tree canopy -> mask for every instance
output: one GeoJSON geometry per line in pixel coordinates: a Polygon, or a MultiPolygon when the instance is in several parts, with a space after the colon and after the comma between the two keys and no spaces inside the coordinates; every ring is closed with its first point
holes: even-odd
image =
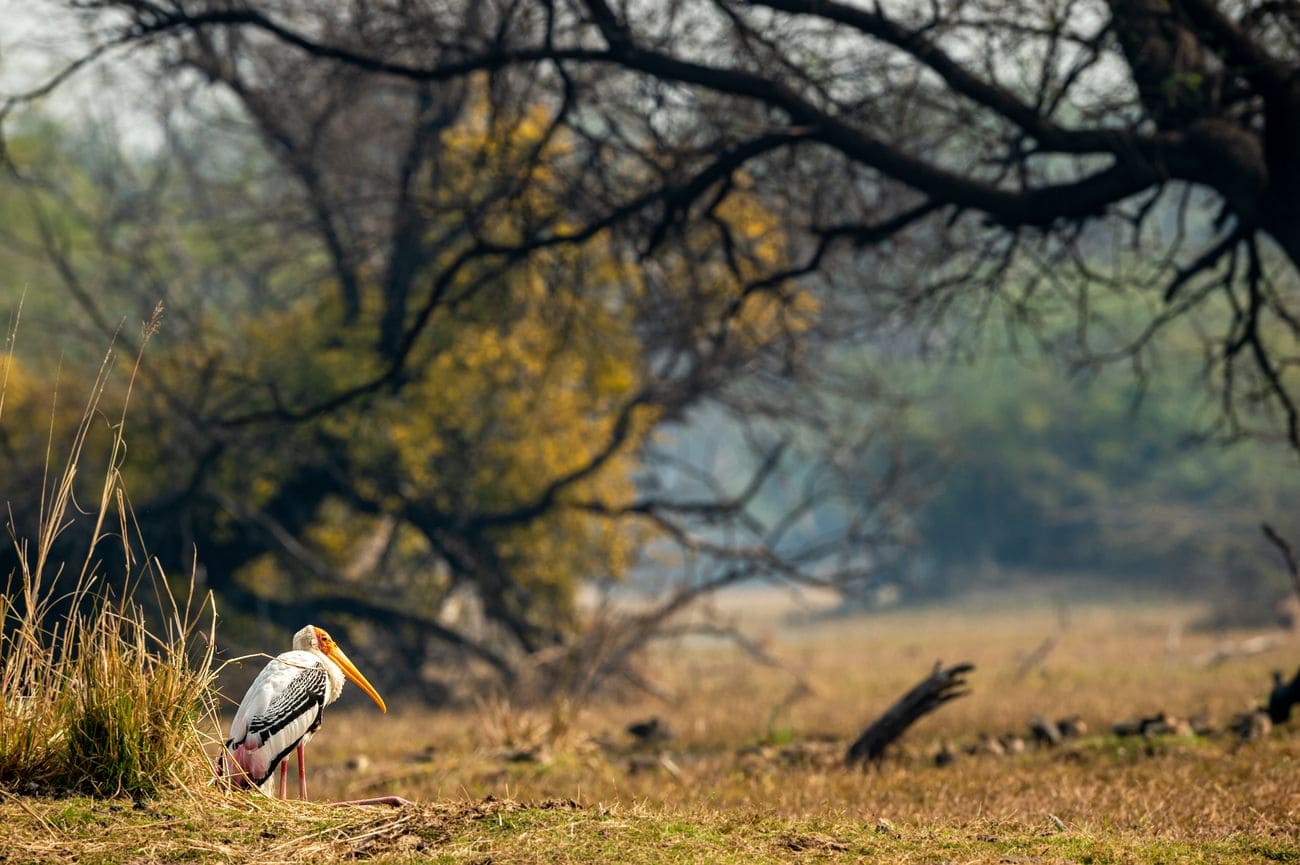
{"type": "MultiPolygon", "coordinates": [[[[44,290],[31,299],[28,328],[79,327],[92,351],[113,339],[132,347],[116,316],[160,297],[176,313],[153,346],[134,413],[150,432],[127,459],[135,512],[161,561],[179,571],[193,558],[223,602],[229,640],[253,644],[260,621],[320,620],[361,631],[398,677],[421,682],[424,664],[450,647],[512,681],[525,657],[560,646],[585,628],[574,600],[579,585],[623,580],[648,554],[690,571],[656,616],[713,587],[759,576],[853,581],[870,574],[863,555],[841,555],[828,537],[794,531],[806,514],[837,493],[833,477],[808,478],[798,503],[760,516],[751,507],[762,490],[785,473],[786,452],[809,450],[816,395],[792,396],[820,342],[820,304],[814,292],[784,279],[766,279],[788,254],[776,217],[743,176],[719,197],[711,217],[647,260],[606,219],[587,220],[563,180],[582,153],[572,134],[535,103],[500,100],[486,79],[470,80],[437,117],[426,88],[365,80],[339,83],[323,102],[305,72],[301,92],[258,95],[242,82],[232,86],[245,102],[168,119],[166,148],[150,154],[25,120],[10,129],[11,182],[2,192],[18,214],[6,237],[9,254],[42,259],[79,308],[74,316],[44,290]],[[741,417],[737,476],[719,477],[655,448],[654,433],[707,403],[741,417]],[[683,479],[670,487],[642,483],[660,457],[683,479]],[[299,128],[328,128],[328,136],[297,138],[299,128]]],[[[21,328],[13,394],[26,417],[40,416],[57,372],[55,357],[24,349],[21,328]]],[[[42,429],[36,425],[7,453],[11,478],[39,478],[42,429]]],[[[868,531],[888,537],[887,519],[837,527],[839,543],[868,531]]],[[[53,424],[56,434],[80,422],[65,397],[53,424]]],[[[15,518],[20,527],[36,523],[35,501],[15,518]]]]}
{"type": "Polygon", "coordinates": [[[445,98],[473,74],[488,73],[499,90],[525,90],[545,101],[551,124],[571,129],[586,152],[582,170],[565,179],[571,195],[603,223],[639,221],[642,252],[654,250],[675,226],[712,208],[717,192],[743,173],[758,179],[803,253],[789,263],[794,273],[827,267],[838,249],[852,259],[894,256],[896,243],[921,242],[950,251],[935,266],[868,288],[892,301],[945,305],[983,290],[1032,313],[1036,292],[1068,291],[1080,305],[1117,275],[1104,266],[1110,244],[1130,244],[1141,261],[1119,279],[1163,295],[1161,308],[1121,344],[1085,345],[1100,354],[1136,350],[1169,319],[1205,309],[1216,379],[1224,394],[1223,433],[1230,436],[1252,429],[1261,404],[1280,414],[1282,435],[1300,446],[1293,374],[1296,321],[1290,302],[1300,256],[1300,181],[1293,158],[1300,149],[1297,12],[1291,2],[1040,0],[861,5],[821,0],[696,0],[666,6],[587,0],[501,0],[491,3],[355,4],[99,1],[74,4],[107,30],[102,46],[151,44],[168,63],[206,63],[206,73],[239,88],[254,76],[262,93],[285,94],[313,73],[418,83],[445,98]],[[1041,272],[1034,281],[1003,279],[1018,266],[1041,272]],[[257,66],[270,52],[281,58],[276,67],[257,66]]]}
{"type": "Polygon", "coordinates": [[[536,654],[571,633],[576,580],[626,575],[646,551],[677,550],[685,582],[660,613],[701,589],[753,576],[836,584],[866,578],[900,536],[904,462],[886,389],[869,375],[839,375],[823,360],[887,328],[947,352],[1001,319],[1080,370],[1126,362],[1141,380],[1156,370],[1154,350],[1169,329],[1197,336],[1201,379],[1218,406],[1204,430],[1221,440],[1260,435],[1300,448],[1296,375],[1300,252],[1300,7],[1290,2],[1039,0],[851,4],[829,0],[684,0],[670,4],[573,0],[311,3],[300,0],[73,0],[90,45],[74,64],[4,107],[10,188],[29,218],[9,239],[49,261],[93,330],[109,336],[123,301],[147,310],[162,296],[180,319],[147,381],[160,437],[140,516],[158,523],[175,562],[197,543],[213,584],[243,609],[380,622],[418,667],[430,634],[511,676],[513,651],[536,654]],[[115,56],[153,82],[165,157],[107,148],[37,165],[43,135],[20,112],[87,66],[115,56]],[[655,436],[704,408],[730,416],[748,453],[727,477],[681,463],[655,436]],[[449,612],[469,590],[497,636],[459,627],[449,612]],[[809,528],[826,502],[854,503],[832,538],[809,528]],[[773,482],[801,488],[781,514],[758,507],[773,482]],[[861,427],[838,410],[851,402],[872,404],[861,427]],[[822,461],[788,459],[795,448],[816,450],[822,461]]]}

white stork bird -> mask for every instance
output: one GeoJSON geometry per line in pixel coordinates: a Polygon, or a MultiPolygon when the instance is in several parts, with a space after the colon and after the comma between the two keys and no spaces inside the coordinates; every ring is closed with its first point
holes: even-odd
{"type": "Polygon", "coordinates": [[[286,799],[288,755],[296,750],[297,756],[300,799],[307,799],[303,748],[320,726],[323,708],[338,699],[346,677],[358,685],[386,713],[385,702],[324,629],[309,625],[294,634],[293,650],[281,654],[269,662],[251,685],[238,708],[221,761],[224,769],[228,757],[233,759],[232,776],[236,782],[258,787],[269,796],[274,796],[274,772],[279,767],[279,796],[286,799]]]}

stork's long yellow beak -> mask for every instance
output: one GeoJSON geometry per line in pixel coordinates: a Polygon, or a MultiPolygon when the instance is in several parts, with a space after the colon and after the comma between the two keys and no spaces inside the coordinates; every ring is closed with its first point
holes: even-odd
{"type": "Polygon", "coordinates": [[[324,653],[340,667],[345,676],[353,682],[367,694],[379,707],[385,714],[387,711],[386,704],[368,680],[360,672],[336,643],[331,643],[324,653]]]}

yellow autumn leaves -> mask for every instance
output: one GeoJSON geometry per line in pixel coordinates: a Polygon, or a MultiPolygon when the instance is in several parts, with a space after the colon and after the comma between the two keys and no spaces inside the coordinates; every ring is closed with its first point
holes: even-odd
{"type": "MultiPolygon", "coordinates": [[[[648,266],[608,231],[593,232],[586,241],[548,245],[510,263],[488,256],[458,271],[412,348],[397,387],[384,386],[302,423],[231,426],[220,464],[207,482],[254,512],[285,496],[291,480],[305,466],[346,473],[355,497],[334,494],[303,504],[312,518],[293,540],[302,546],[295,557],[269,553],[242,563],[239,583],[259,591],[309,593],[318,588],[285,578],[310,558],[349,581],[379,581],[414,606],[431,605],[449,588],[450,575],[430,540],[402,516],[407,503],[419,502],[454,521],[460,516],[507,513],[537,501],[557,481],[598,462],[536,518],[492,529],[489,538],[500,565],[540,603],[549,622],[560,625],[571,614],[574,591],[587,578],[622,578],[654,533],[651,524],[606,515],[634,502],[639,452],[662,418],[652,400],[640,401],[650,383],[651,347],[644,337],[654,311],[670,307],[686,344],[723,338],[731,352],[748,352],[808,330],[819,310],[811,294],[780,281],[757,292],[747,286],[786,267],[786,239],[744,176],[737,176],[697,231],[665,246],[648,266]],[[618,419],[635,400],[629,423],[615,440],[618,419]]],[[[225,416],[319,403],[381,375],[390,359],[376,348],[384,299],[379,265],[362,266],[360,317],[343,325],[334,287],[271,293],[272,299],[247,311],[226,309],[202,326],[203,346],[163,342],[149,362],[153,381],[171,393],[150,401],[158,416],[166,416],[175,395],[203,393],[203,409],[225,416]]],[[[415,183],[431,249],[405,311],[408,325],[438,272],[477,242],[509,247],[533,233],[570,234],[581,224],[561,196],[574,147],[540,106],[505,116],[480,100],[462,122],[443,132],[438,157],[415,183]]],[[[178,438],[192,433],[178,422],[150,432],[170,447],[146,442],[133,449],[129,468],[146,494],[176,485],[164,455],[187,451],[178,438]]],[[[227,508],[214,518],[234,532],[241,516],[227,508]]]]}

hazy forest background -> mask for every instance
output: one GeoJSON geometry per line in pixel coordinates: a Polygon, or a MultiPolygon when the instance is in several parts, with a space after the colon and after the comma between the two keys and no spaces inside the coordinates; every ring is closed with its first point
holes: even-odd
{"type": "MultiPolygon", "coordinates": [[[[196,573],[217,596],[225,652],[276,649],[306,620],[331,628],[383,690],[409,686],[436,700],[454,693],[451,669],[581,691],[598,685],[690,602],[744,585],[833,588],[848,610],[1047,585],[1062,597],[1191,596],[1209,601],[1207,624],[1273,621],[1291,582],[1260,522],[1295,536],[1297,272],[1294,85],[1277,84],[1297,55],[1297,19],[1252,3],[1235,24],[1210,3],[992,2],[905,4],[525,2],[121,2],[7,3],[0,38],[5,104],[0,204],[0,306],[17,325],[0,442],[0,492],[17,538],[37,524],[48,444],[75,427],[107,345],[124,365],[159,301],[166,309],[133,397],[123,470],[132,500],[120,503],[168,574],[196,573]]],[[[105,563],[134,573],[148,562],[105,563]]]]}

